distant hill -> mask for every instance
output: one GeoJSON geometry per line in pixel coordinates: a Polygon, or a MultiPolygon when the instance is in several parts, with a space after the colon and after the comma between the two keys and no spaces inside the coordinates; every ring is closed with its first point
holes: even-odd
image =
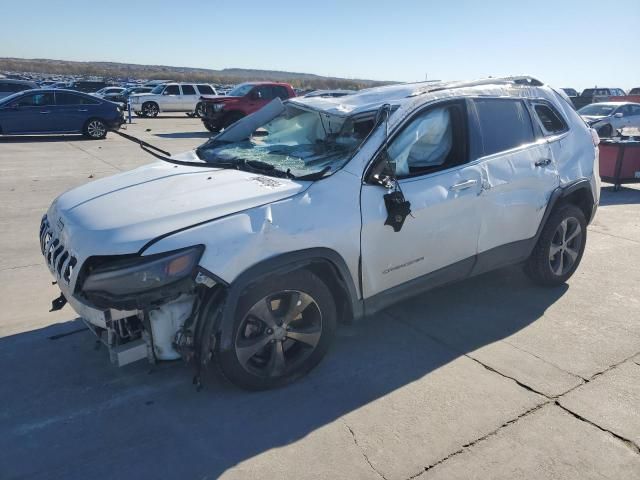
{"type": "Polygon", "coordinates": [[[264,80],[288,82],[298,88],[352,88],[357,89],[391,83],[360,79],[349,79],[321,76],[312,74],[280,71],[229,68],[217,70],[198,68],[165,66],[159,65],[144,65],[109,62],[82,62],[62,60],[39,59],[0,58],[0,71],[27,72],[63,75],[74,75],[95,76],[111,79],[121,78],[142,79],[169,79],[177,81],[191,81],[208,82],[222,84],[233,84],[251,80],[264,80]]]}

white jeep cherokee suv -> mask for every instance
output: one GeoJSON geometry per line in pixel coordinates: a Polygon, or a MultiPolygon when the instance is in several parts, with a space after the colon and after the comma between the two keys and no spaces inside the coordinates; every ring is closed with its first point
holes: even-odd
{"type": "Polygon", "coordinates": [[[180,83],[166,83],[155,86],[149,93],[132,94],[129,98],[131,108],[138,116],[145,117],[155,117],[161,112],[194,112],[198,115],[202,114],[200,99],[201,95],[217,95],[215,88],[208,84],[180,83]]]}
{"type": "Polygon", "coordinates": [[[52,307],[61,308],[67,301],[110,349],[112,361],[121,364],[140,358],[155,360],[193,359],[199,370],[215,362],[230,380],[245,388],[260,389],[282,385],[310,371],[326,353],[338,322],[358,319],[425,290],[510,264],[522,263],[535,283],[551,286],[565,282],[577,269],[585,248],[587,225],[595,214],[599,199],[597,135],[585,125],[564,95],[527,76],[462,83],[410,84],[380,87],[337,98],[293,98],[283,103],[278,98],[194,150],[152,164],[81,186],[57,197],[42,220],[40,235],[42,253],[62,292],[52,307]]]}

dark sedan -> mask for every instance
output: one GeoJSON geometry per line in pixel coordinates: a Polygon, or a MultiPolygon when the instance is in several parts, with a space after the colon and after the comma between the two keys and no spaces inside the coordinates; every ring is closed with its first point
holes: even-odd
{"type": "Polygon", "coordinates": [[[0,135],[46,134],[58,134],[81,133],[92,139],[101,139],[105,137],[109,129],[118,129],[124,122],[124,117],[122,109],[119,105],[90,95],[74,91],[54,89],[38,89],[18,93],[0,100],[0,135]]]}

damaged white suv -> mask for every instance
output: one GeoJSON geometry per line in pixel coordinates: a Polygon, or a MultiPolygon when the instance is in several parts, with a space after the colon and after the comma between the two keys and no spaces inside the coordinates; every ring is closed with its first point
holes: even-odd
{"type": "Polygon", "coordinates": [[[278,99],[232,126],[194,151],[172,157],[143,146],[162,161],[81,186],[57,197],[43,219],[39,236],[43,255],[62,292],[53,309],[61,308],[67,301],[109,348],[112,360],[120,365],[144,357],[152,361],[186,358],[202,369],[216,363],[231,381],[245,388],[262,389],[281,385],[301,376],[317,365],[328,349],[338,321],[358,319],[425,290],[509,264],[523,263],[532,279],[545,286],[564,283],[578,267],[585,247],[587,226],[595,214],[599,199],[597,135],[584,124],[564,95],[530,77],[511,77],[463,83],[407,84],[375,88],[338,98],[294,98],[283,103],[278,99]]]}

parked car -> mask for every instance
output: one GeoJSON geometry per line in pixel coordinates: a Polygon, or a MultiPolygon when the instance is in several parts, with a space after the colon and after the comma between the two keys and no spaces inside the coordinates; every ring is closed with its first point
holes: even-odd
{"type": "Polygon", "coordinates": [[[628,95],[640,95],[640,87],[637,87],[633,88],[629,91],[628,95]]]}
{"type": "Polygon", "coordinates": [[[3,98],[14,94],[14,93],[26,90],[40,88],[35,82],[30,81],[7,79],[0,79],[0,98],[3,98]]]}
{"type": "Polygon", "coordinates": [[[225,96],[207,97],[202,97],[202,122],[209,131],[216,132],[231,125],[238,120],[262,108],[275,98],[285,100],[296,96],[292,86],[285,83],[263,82],[251,82],[238,85],[225,96]]]}
{"type": "Polygon", "coordinates": [[[104,88],[109,86],[109,84],[103,81],[91,80],[81,80],[79,81],[75,81],[70,83],[66,88],[86,93],[94,93],[104,88]]]}
{"type": "Polygon", "coordinates": [[[0,100],[0,134],[5,135],[40,134],[57,133],[55,134],[81,133],[92,139],[104,139],[108,130],[118,128],[124,121],[124,116],[121,108],[115,104],[90,95],[74,91],[55,89],[40,89],[21,92],[0,100]]]}
{"type": "Polygon", "coordinates": [[[597,88],[590,88],[583,90],[579,96],[572,98],[572,101],[576,109],[578,110],[584,106],[594,103],[608,101],[613,96],[624,96],[625,92],[621,89],[617,88],[597,88]]]}
{"type": "Polygon", "coordinates": [[[135,111],[136,115],[143,117],[155,117],[161,112],[192,112],[196,111],[200,115],[200,109],[198,106],[202,95],[216,95],[215,88],[208,84],[178,83],[159,84],[148,93],[136,94],[130,95],[129,99],[131,104],[131,108],[135,111]]]}
{"type": "Polygon", "coordinates": [[[600,102],[585,106],[578,111],[581,116],[589,126],[597,131],[600,137],[611,137],[624,128],[640,128],[640,103],[624,102],[600,102]]]}
{"type": "Polygon", "coordinates": [[[104,99],[118,103],[122,103],[126,104],[130,95],[137,93],[149,93],[153,88],[151,87],[139,86],[135,86],[124,89],[121,93],[111,93],[104,95],[104,99]]]}
{"type": "Polygon", "coordinates": [[[571,88],[561,88],[561,90],[565,92],[569,97],[576,97],[579,95],[577,91],[575,89],[571,88]]]}
{"type": "Polygon", "coordinates": [[[121,94],[125,89],[124,87],[108,86],[110,87],[105,87],[93,93],[93,95],[95,95],[102,98],[106,98],[107,95],[114,95],[121,94]]]}
{"type": "Polygon", "coordinates": [[[578,268],[585,248],[588,223],[593,219],[599,200],[598,139],[563,96],[533,78],[511,77],[464,83],[408,84],[372,88],[343,98],[294,98],[284,102],[277,98],[191,152],[161,159],[165,160],[78,187],[56,198],[43,218],[40,230],[41,252],[62,293],[53,306],[60,309],[67,300],[89,327],[109,342],[112,360],[124,363],[149,356],[152,360],[191,359],[205,372],[214,359],[231,382],[251,390],[281,386],[309,372],[327,352],[338,322],[358,319],[431,288],[511,264],[524,263],[527,274],[540,285],[557,286],[567,281],[578,268]]]}

